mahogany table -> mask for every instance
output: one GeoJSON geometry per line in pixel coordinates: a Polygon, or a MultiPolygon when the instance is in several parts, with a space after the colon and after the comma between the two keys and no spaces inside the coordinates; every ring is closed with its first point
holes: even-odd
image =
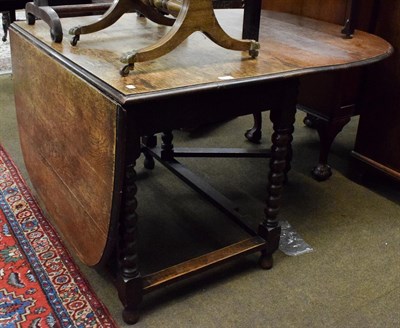
{"type": "MultiPolygon", "coordinates": [[[[118,292],[124,306],[123,319],[131,324],[138,320],[140,303],[145,293],[241,255],[261,251],[261,267],[272,267],[272,254],[278,247],[280,232],[278,217],[285,174],[288,170],[299,77],[317,72],[342,70],[373,63],[390,55],[392,48],[386,41],[358,30],[352,39],[343,39],[340,26],[294,16],[262,11],[260,37],[261,50],[257,59],[251,59],[247,53],[223,49],[197,32],[170,53],[153,61],[138,63],[128,76],[122,78],[119,72],[122,65],[119,59],[122,53],[152,44],[168,30],[133,14],[126,14],[110,28],[88,35],[74,48],[65,37],[62,43],[51,43],[46,23],[38,21],[32,27],[23,22],[13,23],[11,30],[11,45],[17,115],[22,148],[26,165],[32,181],[53,222],[72,249],[83,262],[94,267],[107,263],[116,249],[118,254],[118,292]],[[138,269],[136,196],[135,165],[142,152],[146,155],[148,168],[153,158],[158,159],[230,217],[249,233],[249,238],[227,247],[143,277],[138,269]],[[270,169],[264,217],[256,231],[248,226],[236,209],[228,200],[194,176],[175,159],[171,129],[269,110],[273,128],[270,169]],[[158,149],[148,142],[143,145],[140,138],[163,131],[163,144],[158,149]]],[[[232,37],[241,38],[242,9],[216,11],[221,25],[232,37]]],[[[65,34],[71,27],[93,21],[93,17],[61,19],[65,34]]],[[[221,149],[211,151],[208,155],[235,156],[221,149]]]]}

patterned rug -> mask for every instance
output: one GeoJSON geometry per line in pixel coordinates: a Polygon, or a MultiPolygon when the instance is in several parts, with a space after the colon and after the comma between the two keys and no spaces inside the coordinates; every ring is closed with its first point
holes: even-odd
{"type": "Polygon", "coordinates": [[[98,299],[62,244],[58,235],[46,220],[15,165],[0,145],[0,320],[0,327],[4,328],[19,327],[116,327],[106,308],[98,299]]]}

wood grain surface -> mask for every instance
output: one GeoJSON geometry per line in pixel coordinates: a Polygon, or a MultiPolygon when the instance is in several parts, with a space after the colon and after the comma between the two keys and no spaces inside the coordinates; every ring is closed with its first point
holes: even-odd
{"type": "Polygon", "coordinates": [[[111,218],[114,184],[117,123],[117,104],[104,96],[97,90],[82,82],[80,78],[65,69],[56,61],[36,48],[17,34],[12,33],[13,70],[15,85],[15,95],[20,138],[25,162],[33,184],[60,232],[71,245],[83,262],[89,265],[95,265],[100,261],[107,242],[111,218]]]}
{"type": "MultiPolygon", "coordinates": [[[[342,26],[277,12],[262,11],[260,38],[261,49],[257,59],[251,59],[247,52],[232,51],[219,47],[199,32],[194,33],[184,42],[169,54],[154,60],[137,64],[128,77],[121,78],[119,71],[122,66],[120,59],[121,55],[134,49],[140,49],[155,43],[168,31],[169,27],[156,25],[150,21],[132,14],[126,14],[111,27],[95,33],[82,36],[76,48],[71,46],[67,37],[59,44],[52,43],[47,25],[39,21],[34,26],[29,26],[24,22],[19,22],[18,26],[35,37],[75,66],[78,70],[83,69],[95,83],[99,83],[99,88],[107,89],[123,102],[133,100],[145,93],[170,92],[177,88],[197,88],[201,85],[217,88],[244,80],[265,79],[275,79],[280,77],[297,76],[318,72],[361,65],[380,60],[391,53],[391,46],[381,38],[359,31],[349,40],[342,37],[341,30],[342,26]]],[[[241,37],[242,9],[222,9],[215,11],[218,20],[227,33],[236,38],[241,37]]],[[[85,24],[97,19],[97,17],[62,18],[64,34],[73,26],[85,24]]]]}

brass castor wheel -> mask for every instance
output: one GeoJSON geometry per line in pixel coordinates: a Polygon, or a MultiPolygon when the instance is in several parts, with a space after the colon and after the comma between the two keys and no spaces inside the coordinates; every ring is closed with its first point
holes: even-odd
{"type": "Polygon", "coordinates": [[[124,77],[128,76],[130,71],[134,69],[134,64],[130,64],[123,66],[120,70],[120,74],[123,78],[124,77]]]}
{"type": "Polygon", "coordinates": [[[79,35],[75,35],[71,40],[70,43],[72,46],[76,46],[80,38],[80,37],[79,35]]]}
{"type": "Polygon", "coordinates": [[[254,59],[258,57],[259,53],[260,46],[259,42],[253,40],[250,47],[249,51],[249,55],[254,59]]]}
{"type": "Polygon", "coordinates": [[[249,50],[249,54],[253,59],[257,58],[259,54],[259,50],[257,49],[253,49],[255,50],[249,50]]]}

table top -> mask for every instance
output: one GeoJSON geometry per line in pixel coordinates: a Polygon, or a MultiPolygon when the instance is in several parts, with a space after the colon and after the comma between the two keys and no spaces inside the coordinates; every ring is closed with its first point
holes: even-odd
{"type": "MultiPolygon", "coordinates": [[[[74,26],[88,24],[99,19],[95,16],[67,18],[61,19],[65,38],[61,44],[51,42],[48,25],[41,21],[31,26],[24,22],[17,22],[14,28],[29,38],[33,36],[37,44],[84,78],[88,79],[100,89],[104,89],[121,102],[132,101],[166,92],[173,93],[189,89],[218,88],[245,82],[256,82],[304,75],[312,73],[346,68],[368,64],[383,59],[391,54],[392,48],[390,44],[378,37],[358,30],[352,39],[345,39],[341,33],[341,26],[293,15],[262,10],[260,33],[260,53],[256,59],[250,58],[247,52],[228,50],[215,44],[200,32],[196,32],[170,53],[153,61],[135,63],[135,69],[126,77],[120,77],[119,70],[123,65],[120,61],[121,54],[153,44],[165,34],[170,27],[158,25],[135,14],[125,14],[112,26],[92,34],[82,35],[76,47],[71,46],[68,30],[74,26]]],[[[215,11],[220,24],[228,34],[236,38],[241,38],[243,9],[221,9],[215,11]]]]}

